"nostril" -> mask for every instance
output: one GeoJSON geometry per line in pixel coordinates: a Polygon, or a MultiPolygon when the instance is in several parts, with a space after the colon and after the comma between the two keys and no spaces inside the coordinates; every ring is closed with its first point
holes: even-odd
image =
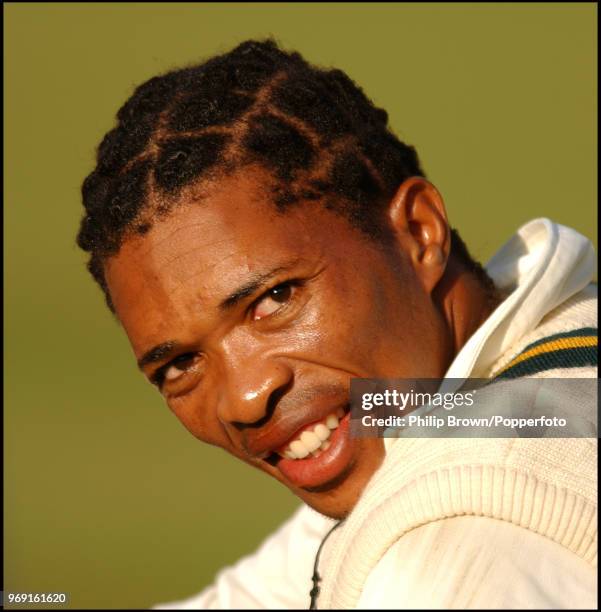
{"type": "Polygon", "coordinates": [[[275,410],[277,405],[282,397],[290,390],[292,386],[292,382],[291,381],[279,387],[272,392],[269,397],[267,403],[266,411],[266,415],[270,418],[275,410]]]}
{"type": "Polygon", "coordinates": [[[280,386],[269,394],[267,401],[266,400],[264,415],[257,420],[251,423],[239,421],[232,422],[232,425],[239,431],[250,428],[259,428],[263,426],[271,419],[279,401],[290,389],[292,386],[292,381],[290,381],[285,384],[280,386]]]}

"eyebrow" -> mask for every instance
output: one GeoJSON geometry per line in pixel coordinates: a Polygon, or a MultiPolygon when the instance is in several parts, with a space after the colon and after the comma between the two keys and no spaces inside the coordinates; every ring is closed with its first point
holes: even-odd
{"type": "MultiPolygon", "coordinates": [[[[288,270],[298,263],[299,259],[296,259],[262,274],[253,275],[249,280],[239,287],[219,303],[219,310],[223,312],[230,310],[240,303],[244,299],[252,295],[259,290],[274,277],[284,271],[288,270]]],[[[170,340],[157,345],[145,353],[137,362],[138,368],[142,369],[149,364],[161,361],[173,353],[179,348],[180,344],[174,340],[170,340]]]]}
{"type": "Polygon", "coordinates": [[[284,271],[288,270],[296,264],[298,260],[293,261],[273,269],[266,273],[254,275],[243,285],[238,288],[223,300],[219,305],[220,311],[227,311],[238,305],[241,301],[257,292],[274,277],[284,271]]]}
{"type": "Polygon", "coordinates": [[[168,341],[157,345],[145,353],[137,362],[138,368],[141,369],[148,364],[157,362],[162,360],[177,349],[178,343],[174,341],[168,341]]]}

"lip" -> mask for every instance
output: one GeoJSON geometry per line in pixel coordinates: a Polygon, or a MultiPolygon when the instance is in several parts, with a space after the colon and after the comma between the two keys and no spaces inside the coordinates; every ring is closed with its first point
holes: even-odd
{"type": "Polygon", "coordinates": [[[349,407],[348,397],[321,397],[319,403],[315,403],[298,408],[283,410],[279,418],[260,430],[249,435],[244,445],[245,451],[256,458],[265,460],[273,453],[284,449],[306,429],[325,419],[330,414],[334,414],[341,408],[347,411],[349,407]]]}
{"type": "Polygon", "coordinates": [[[338,428],[334,430],[329,439],[331,443],[328,449],[322,452],[316,457],[308,457],[304,459],[290,459],[282,458],[277,462],[276,467],[293,485],[303,488],[312,488],[322,486],[335,479],[343,473],[352,459],[352,443],[349,437],[350,409],[341,419],[338,428]]]}

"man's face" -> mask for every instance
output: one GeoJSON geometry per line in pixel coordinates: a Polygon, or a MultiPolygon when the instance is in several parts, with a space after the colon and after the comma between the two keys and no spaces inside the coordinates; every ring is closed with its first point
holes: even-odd
{"type": "Polygon", "coordinates": [[[377,246],[339,215],[325,209],[320,202],[305,202],[279,214],[271,202],[258,173],[249,170],[224,180],[183,203],[145,235],[127,240],[118,254],[107,262],[106,278],[115,309],[145,374],[159,385],[170,409],[196,438],[222,448],[275,477],[318,511],[336,517],[347,515],[384,456],[382,439],[357,439],[349,437],[349,390],[352,377],[439,377],[444,370],[443,331],[441,319],[403,248],[403,236],[385,248],[377,246]]]}

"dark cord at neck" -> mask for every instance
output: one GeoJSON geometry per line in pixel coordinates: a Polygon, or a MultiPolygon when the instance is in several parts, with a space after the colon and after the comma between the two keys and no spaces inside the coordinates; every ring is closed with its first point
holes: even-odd
{"type": "Polygon", "coordinates": [[[325,543],[333,531],[342,524],[343,520],[341,520],[330,529],[323,539],[317,551],[314,566],[314,570],[312,578],[313,586],[310,592],[310,610],[317,610],[317,600],[320,590],[319,582],[322,580],[318,572],[318,567],[320,555],[323,547],[325,543]]]}

